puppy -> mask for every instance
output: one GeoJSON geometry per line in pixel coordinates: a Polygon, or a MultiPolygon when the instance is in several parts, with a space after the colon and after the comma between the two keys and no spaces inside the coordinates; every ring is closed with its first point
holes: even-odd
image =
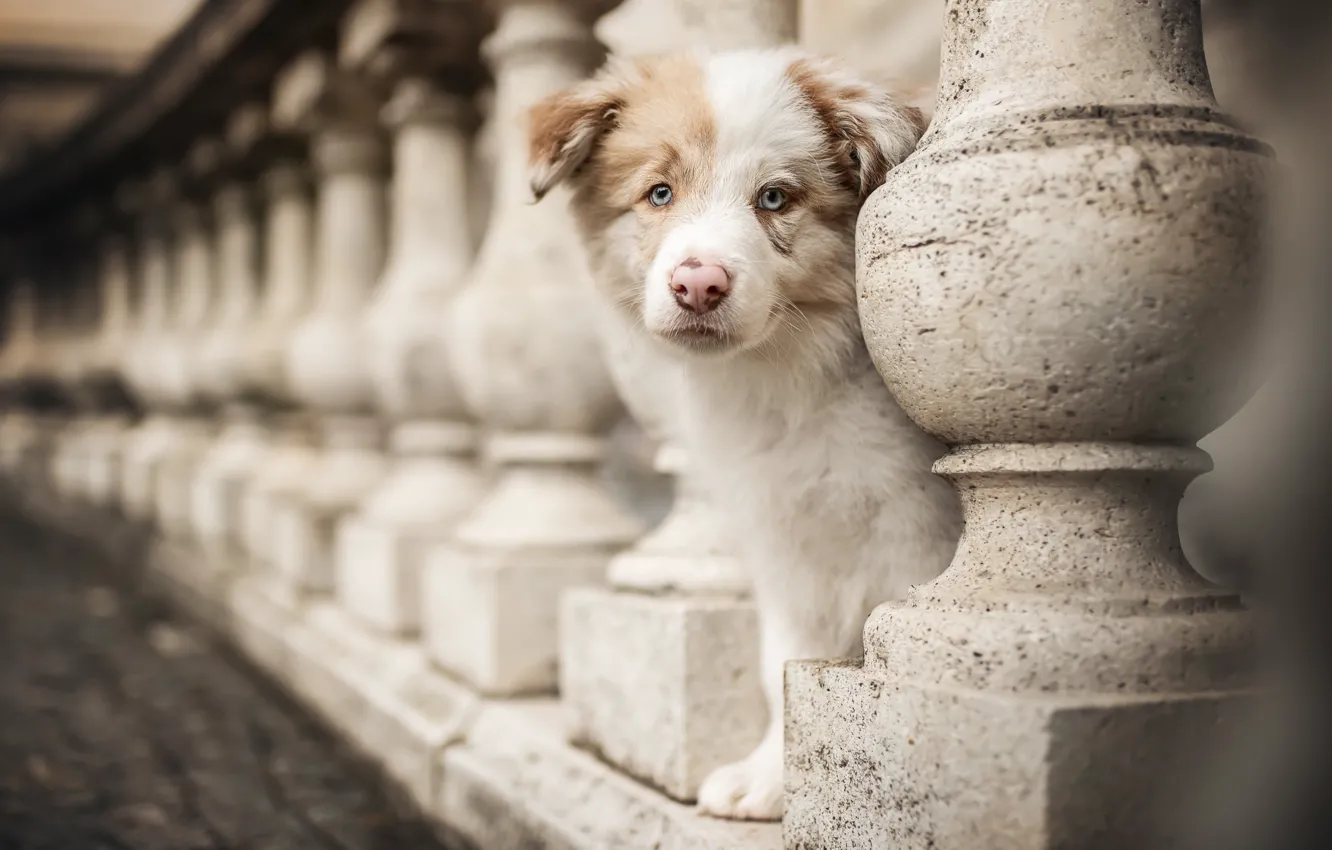
{"type": "Polygon", "coordinates": [[[941,573],[953,554],[962,524],[953,488],[929,470],[944,448],[909,421],[876,373],[859,331],[853,230],[862,202],[913,149],[923,131],[923,114],[824,59],[786,48],[664,57],[611,64],[597,76],[538,105],[531,114],[530,181],[538,199],[562,181],[572,185],[572,207],[598,284],[618,320],[629,323],[683,362],[682,435],[752,574],[762,633],[762,679],[771,712],[766,735],[747,759],[716,770],[699,789],[699,808],[718,817],[767,820],[781,817],[783,788],[783,666],[789,659],[836,658],[860,654],[862,628],[872,608],[941,573]]]}

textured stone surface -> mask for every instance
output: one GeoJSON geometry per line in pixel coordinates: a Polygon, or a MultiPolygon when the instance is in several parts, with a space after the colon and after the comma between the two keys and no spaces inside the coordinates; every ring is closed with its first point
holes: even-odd
{"type": "Polygon", "coordinates": [[[270,576],[253,573],[242,577],[232,585],[228,598],[232,638],[246,655],[271,674],[285,680],[291,667],[285,633],[301,616],[302,604],[298,597],[284,584],[270,576]]]}
{"type": "Polygon", "coordinates": [[[231,615],[228,600],[231,584],[238,578],[244,566],[241,561],[218,554],[204,552],[196,547],[158,539],[148,553],[148,564],[150,573],[171,584],[178,597],[198,619],[221,631],[229,631],[227,621],[231,615]]]}
{"type": "Polygon", "coordinates": [[[411,635],[419,631],[423,606],[421,576],[428,553],[447,539],[445,534],[388,527],[365,518],[353,516],[344,520],[337,529],[335,561],[337,597],[345,609],[364,623],[391,635],[411,635]]]}
{"type": "Polygon", "coordinates": [[[749,824],[711,819],[638,783],[565,742],[561,709],[553,701],[535,700],[531,702],[488,704],[472,726],[466,744],[446,749],[441,758],[441,784],[431,811],[480,848],[564,848],[575,850],[775,850],[782,846],[781,827],[776,824],[749,824]]]}
{"type": "Polygon", "coordinates": [[[472,692],[433,670],[420,644],[386,638],[364,629],[336,604],[315,602],[307,608],[303,617],[286,632],[291,687],[367,754],[379,761],[390,776],[404,785],[419,803],[429,801],[435,786],[435,758],[443,747],[458,740],[464,733],[479,701],[472,692]]]}
{"type": "Polygon", "coordinates": [[[566,590],[560,609],[560,695],[569,720],[569,734],[572,741],[596,752],[621,769],[681,801],[692,802],[703,779],[716,767],[742,759],[761,739],[768,713],[756,672],[759,656],[757,616],[753,602],[721,598],[678,596],[658,597],[593,588],[566,590]]]}
{"type": "Polygon", "coordinates": [[[1223,741],[1222,734],[1248,707],[1248,697],[1236,693],[1135,696],[1074,694],[1033,696],[887,682],[853,663],[793,662],[788,667],[786,850],[887,850],[935,847],[985,847],[997,850],[1078,847],[1111,849],[1149,845],[1182,826],[1176,819],[1201,777],[1206,755],[1223,741]]]}
{"type": "Polygon", "coordinates": [[[299,592],[328,593],[334,589],[334,540],[340,511],[332,511],[289,497],[277,504],[272,528],[274,551],[274,564],[280,579],[299,592]]]}
{"type": "Polygon", "coordinates": [[[1197,0],[1130,5],[1104,0],[1060,8],[1014,0],[952,0],[947,6],[938,110],[919,148],[868,202],[858,222],[858,287],[865,340],[885,381],[911,418],[954,448],[933,467],[959,490],[967,523],[955,560],[939,578],[874,611],[865,627],[865,669],[788,669],[788,841],[796,847],[1027,848],[1141,846],[1152,824],[1148,804],[1173,800],[1201,737],[1243,702],[1250,680],[1252,626],[1237,597],[1205,582],[1183,561],[1175,513],[1186,484],[1208,466],[1205,454],[1189,446],[1236,409],[1246,389],[1234,366],[1246,351],[1246,327],[1260,295],[1263,204],[1270,153],[1216,111],[1206,75],[1197,0]]]}
{"type": "Polygon", "coordinates": [[[590,557],[584,553],[478,550],[456,542],[435,551],[428,560],[424,577],[424,608],[423,638],[430,654],[437,664],[487,695],[508,696],[552,691],[557,685],[558,598],[566,588],[603,583],[608,553],[590,557]]]}

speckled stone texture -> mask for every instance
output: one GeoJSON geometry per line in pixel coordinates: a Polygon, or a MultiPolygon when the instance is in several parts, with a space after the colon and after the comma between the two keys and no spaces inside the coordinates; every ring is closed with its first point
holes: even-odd
{"type": "Polygon", "coordinates": [[[548,551],[517,549],[507,551],[472,547],[459,540],[434,552],[427,560],[424,579],[422,635],[429,654],[440,667],[488,696],[517,696],[552,692],[557,686],[558,599],[567,588],[603,584],[609,552],[548,551]]]}
{"type": "Polygon", "coordinates": [[[334,569],[335,559],[334,541],[338,521],[346,511],[326,509],[322,506],[308,504],[294,499],[289,499],[276,506],[273,524],[274,562],[283,581],[299,592],[329,593],[334,589],[335,573],[334,569]]]}
{"type": "Polygon", "coordinates": [[[439,760],[441,784],[430,811],[478,848],[540,848],[547,850],[773,850],[782,846],[782,826],[774,823],[759,824],[720,820],[699,814],[694,807],[675,802],[565,743],[561,709],[554,701],[536,700],[527,702],[489,704],[475,720],[465,741],[444,751],[439,760]]]}
{"type": "Polygon", "coordinates": [[[865,339],[883,377],[911,418],[954,449],[935,466],[961,493],[967,526],[953,563],[940,578],[875,611],[866,626],[864,667],[795,666],[789,671],[787,847],[1006,848],[1138,847],[1158,825],[1148,805],[1187,781],[1200,741],[1245,704],[1250,683],[1251,623],[1237,597],[1206,582],[1187,566],[1180,550],[1175,513],[1185,486],[1211,463],[1193,444],[1232,414],[1245,398],[1238,377],[1262,275],[1261,220],[1271,153],[1216,111],[1204,65],[1198,0],[1037,4],[1021,0],[951,0],[947,3],[938,107],[920,147],[869,201],[858,223],[858,282],[865,339]]]}
{"type": "Polygon", "coordinates": [[[417,633],[420,627],[422,604],[422,567],[429,551],[447,539],[444,533],[389,527],[359,516],[350,516],[339,525],[336,535],[335,574],[339,600],[346,610],[363,623],[387,634],[403,636],[417,633]]]}
{"type": "Polygon", "coordinates": [[[703,779],[714,769],[743,758],[760,742],[768,714],[758,677],[759,652],[757,615],[753,601],[703,596],[655,596],[590,588],[566,591],[560,609],[560,693],[569,721],[570,740],[593,750],[624,771],[682,801],[693,802],[703,779]]]}
{"type": "Polygon", "coordinates": [[[786,850],[894,850],[901,847],[1090,848],[1105,850],[1147,846],[1182,824],[1171,819],[1186,809],[1203,774],[1196,769],[1217,746],[1223,726],[1241,707],[1233,695],[1206,693],[1136,696],[1080,694],[1025,698],[976,690],[893,682],[867,675],[855,663],[793,662],[787,669],[788,724],[786,850]],[[826,725],[837,734],[808,735],[806,729],[826,725]]]}
{"type": "Polygon", "coordinates": [[[436,759],[440,750],[462,736],[480,702],[474,693],[433,670],[420,644],[379,636],[359,627],[338,604],[315,601],[284,634],[290,665],[289,686],[347,736],[355,745],[381,763],[389,775],[405,786],[418,803],[427,804],[434,791],[436,759]]]}
{"type": "Polygon", "coordinates": [[[303,602],[292,589],[272,576],[254,572],[239,578],[231,587],[227,597],[233,639],[241,650],[258,664],[278,678],[286,678],[290,669],[290,658],[284,636],[287,629],[302,616],[303,602]]]}

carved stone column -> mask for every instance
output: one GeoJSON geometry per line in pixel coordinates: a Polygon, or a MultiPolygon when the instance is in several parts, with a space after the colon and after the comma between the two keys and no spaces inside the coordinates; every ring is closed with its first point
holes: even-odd
{"type": "MultiPolygon", "coordinates": [[[[703,780],[716,768],[743,758],[761,740],[767,715],[758,676],[759,636],[755,607],[748,597],[749,580],[740,561],[732,555],[716,510],[690,473],[689,459],[675,442],[680,428],[673,420],[679,369],[614,312],[606,310],[601,327],[607,362],[618,390],[637,422],[659,444],[656,469],[675,478],[675,501],[662,524],[609,562],[610,588],[582,588],[566,592],[561,608],[560,692],[570,720],[570,737],[678,800],[694,801],[703,780]]],[[[794,40],[794,3],[763,0],[746,4],[668,4],[628,0],[597,25],[603,40],[621,55],[664,52],[702,43],[716,47],[773,45],[794,40]]]]}
{"type": "Polygon", "coordinates": [[[213,198],[217,240],[217,294],[214,322],[200,354],[200,377],[203,385],[223,412],[223,430],[199,466],[192,488],[192,524],[203,555],[194,559],[208,568],[208,575],[223,579],[243,565],[240,549],[241,499],[244,486],[268,461],[270,446],[256,401],[247,395],[245,383],[249,348],[258,319],[260,265],[262,261],[259,202],[261,161],[259,147],[267,121],[266,105],[254,102],[236,110],[227,126],[222,181],[213,198]]]}
{"type": "Polygon", "coordinates": [[[475,460],[476,435],[456,387],[444,340],[450,304],[465,282],[472,255],[468,208],[468,132],[473,113],[469,98],[480,76],[478,17],[475,4],[439,0],[363,0],[349,16],[342,61],[391,83],[394,93],[380,116],[394,135],[393,207],[388,259],[366,322],[367,353],[379,411],[392,425],[393,471],[340,528],[337,585],[339,602],[360,621],[387,635],[408,636],[420,629],[421,575],[427,553],[450,536],[454,526],[481,498],[483,482],[475,460]]]}
{"type": "Polygon", "coordinates": [[[69,294],[61,256],[52,250],[50,233],[28,234],[26,276],[36,284],[36,303],[33,350],[24,383],[36,427],[36,436],[23,456],[19,476],[23,487],[30,487],[49,498],[53,495],[53,464],[69,434],[77,425],[62,366],[69,339],[69,294]]]}
{"type": "Polygon", "coordinates": [[[310,307],[314,221],[313,201],[305,152],[293,137],[274,134],[270,128],[269,140],[275,148],[272,163],[265,168],[262,179],[265,195],[263,297],[256,326],[252,328],[247,348],[243,383],[246,397],[256,399],[270,411],[272,423],[271,450],[265,464],[249,484],[242,501],[241,534],[245,550],[252,561],[270,566],[273,562],[273,517],[276,501],[296,492],[306,482],[316,460],[308,414],[297,406],[286,368],[286,354],[293,334],[310,307]]]}
{"type": "Polygon", "coordinates": [[[319,462],[298,493],[279,506],[275,529],[277,566],[290,587],[305,591],[333,591],[335,526],[340,519],[357,506],[385,475],[381,425],[371,413],[372,397],[361,325],[373,286],[380,276],[385,252],[387,147],[378,125],[379,97],[363,79],[339,69],[321,52],[303,55],[284,73],[275,96],[275,119],[282,127],[300,127],[310,132],[312,157],[318,180],[314,307],[293,335],[287,366],[296,396],[318,415],[323,438],[319,462]]]}
{"type": "Polygon", "coordinates": [[[179,178],[180,198],[173,211],[175,234],[174,302],[167,340],[162,348],[163,394],[171,409],[167,422],[172,433],[172,445],[157,474],[155,514],[165,536],[182,540],[191,537],[191,494],[195,470],[208,449],[216,424],[211,414],[216,405],[209,391],[201,357],[217,301],[217,246],[211,202],[222,154],[222,141],[210,138],[195,143],[182,166],[179,178]]]}
{"type": "Polygon", "coordinates": [[[89,377],[98,399],[99,417],[89,443],[81,490],[96,505],[108,509],[119,506],[119,484],[128,435],[137,413],[137,404],[130,392],[123,370],[125,356],[132,342],[131,288],[131,262],[129,241],[123,231],[124,223],[118,216],[109,215],[101,239],[98,270],[101,310],[99,331],[90,356],[89,377]]]}
{"type": "Polygon", "coordinates": [[[123,370],[135,395],[146,406],[146,417],[129,435],[123,464],[121,504],[128,517],[140,521],[151,521],[154,512],[157,471],[171,443],[172,429],[167,419],[172,401],[164,389],[163,361],[167,354],[173,269],[172,244],[170,226],[172,205],[175,193],[175,178],[170,171],[163,169],[141,184],[127,186],[120,192],[119,201],[126,212],[137,220],[138,249],[137,253],[138,305],[134,341],[127,349],[123,370]]]}
{"type": "Polygon", "coordinates": [[[496,79],[495,115],[499,153],[490,224],[467,287],[457,298],[448,329],[449,350],[464,399],[488,432],[487,455],[498,466],[495,485],[427,566],[424,633],[435,661],[488,693],[503,694],[551,690],[556,684],[556,611],[559,592],[570,586],[601,583],[609,556],[638,537],[640,524],[611,499],[596,472],[605,450],[605,432],[622,412],[598,350],[590,279],[568,214],[556,204],[533,205],[526,174],[527,112],[537,100],[584,77],[603,57],[587,23],[600,10],[566,0],[515,0],[498,4],[498,24],[484,47],[496,79]]]}
{"type": "Polygon", "coordinates": [[[861,215],[859,229],[861,317],[879,371],[909,416],[954,449],[935,466],[961,493],[967,526],[953,563],[940,578],[875,611],[865,629],[865,664],[796,662],[787,667],[787,847],[1020,848],[1156,846],[1154,831],[1188,791],[1189,762],[1240,706],[1248,686],[1249,619],[1237,598],[1202,580],[1182,561],[1174,512],[1186,483],[1209,465],[1194,443],[1235,409],[1236,358],[1258,295],[1267,150],[1216,113],[1204,63],[1198,0],[1129,4],[1108,0],[1056,5],[1014,0],[949,0],[937,114],[917,153],[892,172],[861,215]]]}
{"type": "Polygon", "coordinates": [[[320,458],[314,446],[310,412],[299,405],[287,369],[287,354],[294,334],[312,308],[313,260],[315,221],[307,144],[292,128],[279,127],[270,115],[261,145],[267,164],[261,177],[265,194],[263,296],[258,320],[249,333],[244,380],[245,396],[265,405],[271,427],[270,448],[264,463],[245,488],[241,503],[241,538],[251,569],[231,588],[230,601],[238,641],[254,656],[279,669],[285,669],[284,631],[299,614],[297,590],[279,580],[276,564],[276,518],[279,506],[297,498],[318,468],[320,458]]]}
{"type": "Polygon", "coordinates": [[[24,456],[38,436],[38,427],[28,404],[26,387],[35,359],[37,311],[35,285],[19,271],[17,258],[11,255],[6,282],[8,303],[5,313],[6,329],[3,339],[4,347],[0,354],[0,386],[4,387],[5,408],[3,422],[0,426],[0,466],[10,478],[17,474],[24,456]]]}
{"type": "Polygon", "coordinates": [[[58,323],[52,365],[59,390],[70,406],[70,418],[53,442],[49,470],[54,494],[63,500],[77,502],[85,498],[82,489],[83,473],[87,466],[89,443],[95,432],[99,401],[92,372],[100,309],[97,256],[89,248],[95,244],[101,222],[98,210],[89,204],[77,209],[56,226],[64,239],[79,247],[57,255],[53,251],[47,265],[47,285],[52,287],[56,305],[55,312],[58,323]]]}

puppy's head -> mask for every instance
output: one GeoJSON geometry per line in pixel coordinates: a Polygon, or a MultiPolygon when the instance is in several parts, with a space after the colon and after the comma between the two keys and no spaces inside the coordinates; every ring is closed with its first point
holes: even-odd
{"type": "Polygon", "coordinates": [[[797,333],[815,317],[854,310],[854,219],[865,198],[882,183],[888,170],[910,154],[925,127],[922,114],[828,60],[786,48],[658,58],[613,64],[594,78],[544,101],[531,113],[531,186],[538,199],[562,181],[573,184],[573,203],[600,280],[614,287],[611,298],[636,314],[650,334],[693,352],[720,353],[754,349],[782,333],[797,333]]]}

